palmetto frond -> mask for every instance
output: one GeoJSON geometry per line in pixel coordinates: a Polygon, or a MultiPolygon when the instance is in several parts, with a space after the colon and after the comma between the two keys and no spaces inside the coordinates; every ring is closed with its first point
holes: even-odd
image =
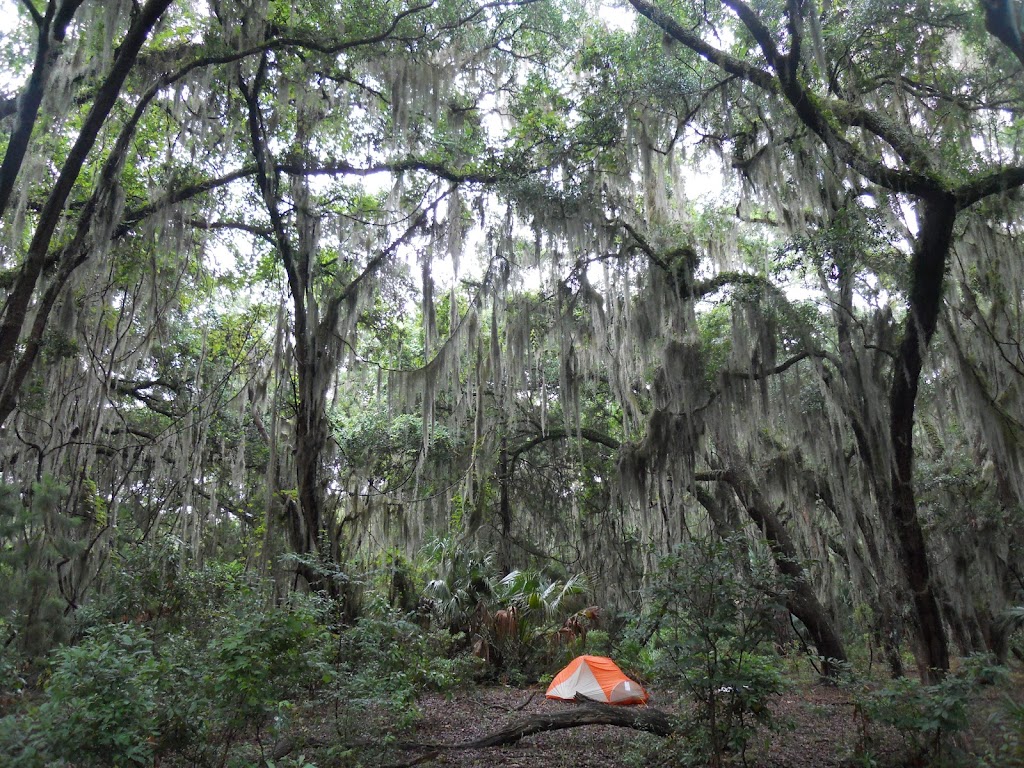
{"type": "Polygon", "coordinates": [[[589,588],[589,581],[584,574],[576,574],[564,582],[559,581],[547,582],[539,572],[532,570],[514,570],[504,577],[499,584],[495,595],[502,604],[515,607],[522,616],[532,616],[534,621],[545,621],[556,617],[571,607],[571,599],[585,594],[589,588]]]}
{"type": "Polygon", "coordinates": [[[1024,628],[1024,606],[1016,606],[1007,609],[1002,613],[999,619],[999,623],[1009,634],[1024,628]]]}

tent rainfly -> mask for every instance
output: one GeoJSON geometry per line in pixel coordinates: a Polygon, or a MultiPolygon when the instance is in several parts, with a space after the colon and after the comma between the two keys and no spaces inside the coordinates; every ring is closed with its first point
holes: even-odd
{"type": "Polygon", "coordinates": [[[644,688],[626,676],[611,658],[585,655],[576,658],[557,674],[547,689],[546,697],[552,699],[573,700],[579,694],[596,701],[622,705],[646,703],[648,695],[644,688]]]}

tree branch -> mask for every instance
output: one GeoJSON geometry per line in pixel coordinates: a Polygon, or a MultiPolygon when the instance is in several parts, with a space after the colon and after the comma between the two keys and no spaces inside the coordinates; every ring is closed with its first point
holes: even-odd
{"type": "MultiPolygon", "coordinates": [[[[36,55],[30,76],[17,100],[15,124],[11,131],[0,171],[0,217],[5,213],[26,153],[38,115],[46,84],[60,52],[51,43],[50,34],[55,2],[51,2],[47,7],[46,16],[42,17],[32,8],[38,29],[36,55]]],[[[31,6],[30,0],[25,0],[26,5],[31,6]]]]}
{"type": "Polygon", "coordinates": [[[607,434],[588,428],[582,428],[578,431],[552,430],[544,434],[531,439],[524,443],[508,450],[509,459],[513,461],[522,454],[545,442],[579,436],[589,441],[604,445],[613,450],[619,450],[620,442],[607,434]]]}
{"type": "Polygon", "coordinates": [[[985,15],[985,26],[987,31],[1005,45],[1017,58],[1024,67],[1024,34],[1019,3],[1014,0],[978,0],[985,15]]]}
{"type": "Polygon", "coordinates": [[[41,29],[46,22],[46,21],[42,14],[36,9],[32,0],[21,0],[21,4],[27,9],[37,27],[41,29]]]}
{"type": "Polygon", "coordinates": [[[962,210],[990,195],[1006,193],[1024,185],[1024,167],[1011,167],[998,170],[985,175],[959,187],[953,193],[957,210],[962,210]]]}
{"type": "MultiPolygon", "coordinates": [[[[94,101],[42,210],[25,259],[5,304],[0,325],[0,370],[11,364],[25,323],[27,311],[46,260],[50,245],[68,197],[118,97],[140,49],[172,0],[150,0],[138,12],[122,41],[110,70],[94,101]]],[[[72,14],[79,2],[73,0],[62,6],[60,18],[70,7],[72,14]]]]}
{"type": "Polygon", "coordinates": [[[712,46],[677,22],[673,17],[647,0],[630,0],[630,4],[642,15],[649,19],[674,39],[686,46],[711,63],[730,73],[739,77],[771,93],[778,93],[778,86],[774,78],[770,73],[751,65],[712,46]]]}
{"type": "Polygon", "coordinates": [[[791,69],[785,56],[780,53],[771,32],[761,21],[757,14],[743,0],[721,0],[725,5],[733,10],[752,36],[776,75],[725,54],[710,46],[699,37],[681,26],[674,18],[645,0],[630,0],[632,6],[675,39],[720,68],[745,79],[770,93],[783,95],[793,108],[798,119],[821,139],[840,159],[865,178],[891,191],[920,195],[933,194],[941,190],[941,183],[918,171],[892,169],[867,157],[832,127],[817,98],[802,86],[795,68],[791,69]]]}

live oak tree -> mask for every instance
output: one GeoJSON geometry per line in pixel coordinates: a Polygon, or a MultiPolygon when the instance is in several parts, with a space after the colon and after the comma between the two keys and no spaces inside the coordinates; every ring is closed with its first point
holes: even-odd
{"type": "MultiPolygon", "coordinates": [[[[799,550],[820,564],[812,575],[826,593],[835,576],[828,559],[841,559],[865,601],[876,606],[873,629],[897,675],[902,616],[891,586],[903,580],[910,586],[922,673],[940,675],[948,662],[943,624],[993,623],[956,600],[950,572],[932,573],[914,494],[913,431],[921,371],[930,348],[935,371],[958,365],[973,394],[954,396],[959,422],[998,423],[1001,434],[983,428],[983,439],[1012,511],[1020,444],[1010,399],[1014,366],[991,344],[999,334],[973,334],[980,355],[947,357],[929,347],[943,301],[984,329],[993,310],[1004,324],[1019,304],[1000,290],[998,303],[975,305],[979,276],[999,274],[1016,285],[1005,248],[1014,236],[1019,211],[1010,191],[1021,183],[1014,116],[1019,99],[1014,58],[982,31],[985,16],[976,10],[919,8],[904,17],[871,3],[821,12],[803,4],[769,23],[741,4],[668,11],[637,3],[661,28],[655,37],[640,26],[633,35],[594,31],[581,55],[583,70],[574,90],[564,91],[553,81],[537,80],[522,111],[521,130],[535,135],[558,173],[532,194],[558,203],[531,215],[553,265],[565,254],[561,286],[577,319],[592,317],[593,333],[566,333],[560,340],[561,398],[570,415],[588,410],[575,400],[582,380],[608,380],[632,446],[623,455],[623,477],[651,475],[657,499],[684,498],[685,490],[729,475],[693,471],[710,458],[765,466],[754,482],[768,487],[787,511],[787,528],[804,540],[799,550]],[[717,152],[745,184],[733,225],[702,221],[686,209],[688,176],[678,170],[693,145],[717,152]],[[696,300],[717,300],[723,290],[734,293],[726,359],[702,375],[702,360],[715,351],[696,342],[692,314],[696,300]],[[777,285],[796,269],[808,275],[830,306],[831,331],[777,285]],[[957,68],[994,66],[992,78],[975,77],[973,97],[949,89],[963,72],[942,69],[939,54],[957,68]],[[797,259],[761,271],[784,239],[797,259]],[[942,292],[942,277],[955,255],[957,291],[942,292]],[[776,232],[765,240],[737,238],[740,229],[776,232]],[[594,288],[594,263],[604,263],[604,279],[594,288]],[[884,27],[884,46],[871,36],[884,27]],[[721,51],[706,41],[727,40],[721,51]]],[[[976,590],[1001,592],[1018,556],[1008,552],[976,590]]],[[[651,508],[634,518],[641,531],[659,528],[651,508]]],[[[932,533],[932,556],[947,546],[943,532],[932,533]]],[[[958,338],[957,321],[947,321],[947,331],[958,338]]],[[[1005,531],[1020,526],[1011,511],[1005,531]]]]}
{"type": "Polygon", "coordinates": [[[707,7],[630,2],[637,11],[658,26],[669,40],[694,54],[738,84],[726,91],[726,103],[736,105],[723,126],[738,163],[754,164],[757,154],[793,153],[791,181],[799,198],[778,201],[778,216],[795,214],[790,207],[803,199],[829,211],[829,200],[866,196],[898,217],[901,204],[912,208],[916,219],[909,232],[905,314],[891,372],[887,408],[889,443],[875,471],[888,476],[888,488],[877,482],[899,545],[899,560],[913,600],[918,628],[919,658],[925,674],[941,674],[949,665],[946,637],[914,491],[914,416],[923,363],[941,315],[945,275],[955,247],[958,222],[972,216],[974,208],[991,196],[1006,195],[1024,184],[1024,172],[1013,142],[1001,142],[999,123],[1012,132],[1011,104],[1019,103],[1020,62],[1013,57],[1020,30],[993,23],[1002,4],[1012,19],[1015,3],[984,5],[980,8],[916,4],[906,10],[873,3],[825,6],[793,0],[773,13],[737,0],[707,7]],[[966,91],[948,86],[970,72],[979,76],[966,91]],[[981,28],[984,22],[1000,30],[999,40],[987,37],[981,28]],[[802,154],[823,156],[823,162],[803,162],[802,154]],[[967,140],[954,141],[954,131],[967,140]]]}
{"type": "MultiPolygon", "coordinates": [[[[357,323],[388,283],[402,280],[403,258],[415,255],[420,266],[423,309],[423,360],[405,390],[424,409],[424,454],[432,424],[433,399],[454,353],[439,345],[431,265],[436,257],[448,258],[457,274],[470,209],[483,209],[481,184],[507,183],[534,169],[528,158],[502,155],[479,117],[482,101],[513,76],[515,60],[505,49],[515,47],[523,58],[531,55],[530,31],[546,17],[532,18],[515,3],[490,5],[483,9],[467,3],[431,3],[383,13],[379,20],[360,7],[350,19],[335,11],[305,21],[305,36],[287,37],[268,24],[260,39],[244,43],[266,51],[238,74],[261,208],[266,210],[268,239],[281,261],[290,298],[296,386],[294,401],[297,512],[291,515],[293,547],[301,554],[319,553],[332,563],[341,557],[337,511],[324,509],[325,462],[329,436],[328,399],[341,383],[337,377],[347,354],[356,348],[357,323]],[[375,193],[359,180],[383,174],[389,187],[375,193]],[[283,159],[273,145],[287,145],[283,159]]],[[[453,335],[463,323],[456,318],[449,324],[453,335]]],[[[251,34],[261,20],[243,25],[251,34]]],[[[307,581],[320,583],[307,569],[307,581]]]]}
{"type": "Polygon", "coordinates": [[[28,509],[32,507],[33,483],[54,475],[67,486],[44,516],[25,519],[19,535],[46,543],[56,530],[45,520],[48,513],[64,521],[79,544],[48,559],[40,570],[60,592],[65,613],[76,607],[107,553],[120,502],[138,490],[127,479],[145,460],[146,446],[162,442],[142,424],[125,419],[117,404],[123,397],[150,402],[157,412],[171,412],[160,404],[170,387],[185,390],[187,379],[159,379],[150,366],[135,367],[158,335],[136,323],[161,311],[163,287],[188,270],[157,255],[175,240],[174,227],[130,233],[119,225],[145,205],[139,200],[153,145],[135,143],[140,125],[157,93],[160,77],[148,66],[153,50],[178,47],[184,34],[181,17],[169,12],[169,1],[140,6],[52,2],[40,11],[34,4],[23,4],[19,33],[29,57],[11,57],[11,83],[21,87],[3,114],[7,137],[0,177],[5,297],[0,320],[2,371],[0,418],[4,426],[4,481],[16,484],[28,509]],[[110,245],[114,238],[131,241],[118,250],[110,245]],[[138,98],[121,100],[127,90],[138,98]]]}
{"type": "MultiPolygon", "coordinates": [[[[516,134],[543,154],[556,173],[516,190],[515,205],[536,232],[536,250],[550,277],[544,297],[560,322],[530,332],[557,360],[560,427],[543,423],[548,397],[533,395],[537,436],[497,442],[496,481],[503,491],[533,452],[571,443],[619,447],[624,488],[640,479],[639,499],[615,490],[601,520],[624,552],[635,534],[656,550],[683,535],[694,497],[708,499],[703,483],[721,484],[748,466],[756,468],[753,480],[737,484],[749,503],[739,505],[759,527],[776,530],[782,561],[808,557],[816,565],[804,574],[828,608],[806,614],[824,656],[843,657],[835,625],[844,610],[841,581],[851,579],[863,604],[876,606],[870,627],[898,675],[902,608],[891,587],[905,578],[916,587],[923,666],[942,670],[943,623],[975,622],[970,606],[956,605],[947,573],[927,574],[927,554],[904,505],[913,478],[899,464],[914,454],[896,448],[907,427],[904,383],[918,380],[906,339],[921,332],[921,305],[904,312],[894,294],[920,300],[913,287],[928,270],[906,270],[926,257],[928,208],[908,223],[904,199],[865,172],[890,180],[885,152],[853,130],[885,131],[867,109],[881,109],[878,93],[855,110],[849,97],[831,96],[828,125],[808,126],[763,61],[767,77],[718,55],[687,37],[698,58],[668,37],[640,26],[633,35],[589,30],[573,90],[554,78],[536,77],[523,94],[516,134]],[[694,215],[685,192],[692,180],[680,170],[693,143],[718,152],[746,184],[735,214],[694,215]],[[800,271],[828,302],[831,329],[812,305],[788,298],[779,285],[800,271]],[[714,302],[732,313],[723,335],[697,339],[698,302],[714,302]],[[615,404],[617,437],[586,422],[597,404],[588,385],[599,382],[615,404]],[[750,503],[752,485],[769,491],[770,503],[750,503]],[[844,120],[863,146],[830,125],[844,120]]],[[[1002,229],[983,228],[986,248],[975,253],[1001,268],[1007,262],[1002,250],[1013,237],[1013,200],[995,206],[1002,229]]],[[[969,167],[954,186],[970,198],[1016,183],[1020,173],[1012,166],[972,179],[969,167]]],[[[987,415],[1008,429],[1009,440],[987,435],[1001,477],[1020,459],[1011,417],[1005,408],[987,415]]],[[[509,316],[487,354],[522,360],[524,335],[509,316]]],[[[1012,552],[993,565],[993,578],[975,589],[1001,591],[1018,557],[1012,552]]],[[[944,20],[918,25],[911,20],[892,33],[894,40],[917,31],[937,46],[944,20]]],[[[505,539],[520,500],[513,494],[492,500],[505,539]]],[[[493,391],[517,391],[522,405],[538,379],[533,373],[494,385],[493,391]]],[[[1014,99],[1011,81],[997,79],[992,87],[1010,89],[1004,99],[982,100],[975,111],[991,113],[1014,99]]],[[[936,371],[953,362],[979,383],[978,362],[935,356],[936,371]]],[[[968,35],[980,16],[956,16],[967,32],[962,43],[988,46],[988,37],[968,35]]],[[[990,355],[994,347],[981,344],[988,376],[1013,376],[990,355]]],[[[513,435],[516,424],[501,407],[494,417],[506,425],[475,433],[513,435]]],[[[982,387],[966,407],[984,411],[995,396],[982,387]]],[[[725,12],[694,17],[709,25],[738,23],[725,12]]],[[[958,167],[972,164],[953,151],[930,162],[958,167]]],[[[911,121],[937,118],[926,99],[911,114],[911,121]]],[[[934,532],[932,554],[946,547],[945,535],[934,532]]],[[[852,66],[871,56],[868,48],[851,56],[852,66]]],[[[1012,127],[996,138],[1013,147],[1012,127]]],[[[736,47],[761,62],[748,43],[736,47]]],[[[986,155],[961,141],[959,151],[986,155]]],[[[972,208],[962,219],[977,227],[972,208]]],[[[959,125],[961,138],[975,129],[959,125]]]]}

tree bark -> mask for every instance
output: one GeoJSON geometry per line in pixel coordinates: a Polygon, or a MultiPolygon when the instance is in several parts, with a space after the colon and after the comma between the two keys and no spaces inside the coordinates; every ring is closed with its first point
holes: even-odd
{"type": "Polygon", "coordinates": [[[941,676],[949,667],[948,649],[938,603],[931,584],[923,531],[918,519],[912,476],[914,456],[912,438],[915,406],[924,352],[935,330],[942,294],[942,282],[956,212],[985,196],[1024,184],[1024,169],[1014,167],[981,176],[954,193],[945,191],[910,132],[881,114],[857,104],[833,100],[824,111],[822,99],[813,96],[799,76],[799,35],[802,23],[796,4],[790,14],[790,53],[784,53],[772,31],[753,8],[742,0],[723,0],[755,40],[770,69],[763,69],[712,47],[646,0],[630,0],[631,4],[670,35],[718,67],[788,101],[797,119],[818,136],[827,149],[860,175],[888,191],[910,194],[922,202],[921,226],[913,257],[910,297],[905,332],[896,363],[889,398],[890,437],[893,445],[893,460],[889,471],[891,491],[889,510],[898,543],[900,564],[911,590],[918,624],[918,660],[926,680],[941,676]],[[865,128],[892,147],[903,162],[896,169],[865,153],[846,138],[845,126],[865,128]]]}
{"type": "MultiPolygon", "coordinates": [[[[860,257],[854,252],[846,252],[839,267],[838,284],[838,302],[833,311],[841,355],[837,362],[840,375],[837,381],[829,381],[829,387],[835,389],[840,400],[849,404],[846,409],[860,457],[867,467],[880,509],[889,503],[891,492],[888,478],[877,470],[884,460],[886,424],[880,409],[871,408],[868,401],[877,399],[874,392],[868,392],[862,381],[861,369],[868,364],[854,343],[853,335],[855,271],[849,266],[860,257]]],[[[874,572],[874,582],[863,586],[876,602],[872,612],[874,635],[881,646],[893,679],[903,678],[904,671],[899,649],[899,613],[896,603],[897,595],[880,580],[886,571],[878,540],[878,531],[862,504],[852,504],[854,520],[862,535],[870,566],[874,572]]],[[[842,526],[842,514],[830,491],[821,487],[816,493],[833,512],[842,526]]],[[[841,206],[836,195],[832,197],[831,208],[835,212],[841,206]]],[[[856,553],[856,542],[851,542],[856,553]]]]}
{"type": "MultiPolygon", "coordinates": [[[[325,536],[320,468],[327,435],[326,416],[323,412],[323,378],[319,372],[331,361],[319,359],[315,324],[309,308],[313,298],[308,291],[310,254],[295,246],[288,231],[289,225],[281,211],[282,195],[279,173],[269,143],[260,101],[269,68],[269,56],[265,53],[250,84],[239,76],[240,90],[246,103],[250,144],[256,166],[256,183],[271,222],[274,240],[286,274],[293,313],[294,356],[297,393],[295,404],[295,456],[297,505],[291,510],[290,531],[291,545],[298,554],[308,556],[320,553],[320,545],[325,536]]],[[[315,592],[329,588],[320,572],[307,561],[298,563],[297,571],[315,592]]]]}

